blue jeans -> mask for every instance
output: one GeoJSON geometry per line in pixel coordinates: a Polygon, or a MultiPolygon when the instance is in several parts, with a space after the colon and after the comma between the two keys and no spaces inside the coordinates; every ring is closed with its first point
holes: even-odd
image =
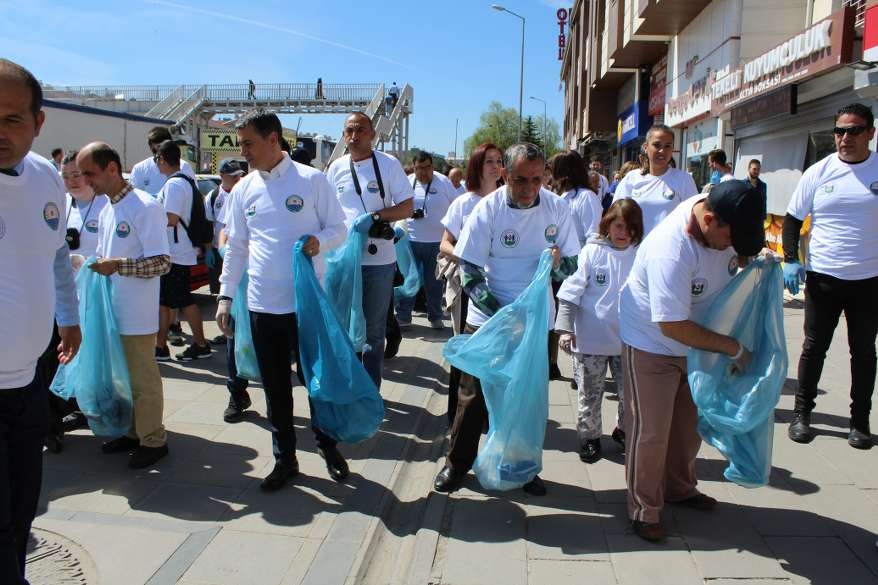
{"type": "MultiPolygon", "coordinates": [[[[235,338],[227,338],[226,346],[227,352],[227,377],[226,384],[232,398],[239,404],[241,404],[249,384],[248,380],[237,375],[237,371],[235,357],[235,338]]],[[[230,317],[230,327],[234,329],[235,320],[230,317]]]]}
{"type": "MultiPolygon", "coordinates": [[[[443,292],[443,282],[435,277],[437,258],[439,251],[439,242],[417,242],[411,241],[411,247],[416,265],[421,272],[423,279],[423,285],[425,290],[428,320],[433,321],[442,319],[443,315],[441,303],[443,292]]],[[[410,322],[412,310],[415,303],[415,297],[399,299],[397,310],[397,316],[400,321],[410,322]]]]}
{"type": "Polygon", "coordinates": [[[364,367],[376,386],[380,388],[383,364],[387,315],[393,290],[393,283],[396,267],[395,263],[385,265],[361,267],[363,292],[363,309],[366,322],[366,343],[363,349],[362,359],[364,367]]]}

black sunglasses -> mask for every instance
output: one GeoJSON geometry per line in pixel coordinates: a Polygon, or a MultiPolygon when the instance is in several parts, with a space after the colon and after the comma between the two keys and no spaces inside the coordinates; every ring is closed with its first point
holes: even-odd
{"type": "Polygon", "coordinates": [[[843,137],[846,133],[854,136],[859,136],[868,129],[866,126],[860,125],[854,125],[856,126],[842,127],[834,127],[833,131],[836,136],[843,137]]]}

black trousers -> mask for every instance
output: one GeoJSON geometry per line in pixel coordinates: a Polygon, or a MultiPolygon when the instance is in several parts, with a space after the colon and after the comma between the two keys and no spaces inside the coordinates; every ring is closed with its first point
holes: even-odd
{"type": "Polygon", "coordinates": [[[7,585],[25,584],[24,575],[27,542],[32,522],[36,513],[42,480],[42,449],[48,429],[48,411],[47,388],[38,375],[27,387],[13,389],[0,389],[0,583],[7,585]]]}
{"type": "Polygon", "coordinates": [[[822,373],[825,357],[840,317],[844,313],[847,325],[849,347],[851,358],[851,426],[864,431],[868,428],[871,400],[876,378],[876,336],[878,332],[878,276],[864,280],[852,281],[843,280],[823,274],[809,271],[806,279],[805,298],[805,337],[798,367],[798,386],[795,402],[795,411],[807,413],[814,409],[818,383],[822,373]]]}
{"type": "MultiPolygon", "coordinates": [[[[297,376],[301,385],[306,386],[300,364],[296,314],[270,314],[250,311],[251,327],[254,347],[267,403],[267,413],[272,432],[273,451],[277,461],[289,463],[296,454],[296,440],[294,424],[292,386],[290,365],[291,359],[295,359],[297,376]]],[[[312,426],[318,445],[327,447],[334,446],[336,442],[313,425],[313,407],[312,409],[312,426]]]]}
{"type": "MultiPolygon", "coordinates": [[[[479,379],[466,372],[461,372],[459,382],[458,399],[450,432],[449,449],[446,457],[447,465],[457,473],[466,473],[472,468],[478,453],[479,440],[488,420],[488,413],[484,397],[479,379]]],[[[478,329],[467,324],[464,328],[464,333],[474,334],[478,329]]]]}
{"type": "MultiPolygon", "coordinates": [[[[450,366],[448,396],[447,417],[449,425],[453,423],[457,408],[458,400],[458,396],[462,371],[453,366],[450,366]]],[[[461,292],[460,315],[460,322],[465,324],[468,313],[469,296],[464,292],[461,292]]]]}

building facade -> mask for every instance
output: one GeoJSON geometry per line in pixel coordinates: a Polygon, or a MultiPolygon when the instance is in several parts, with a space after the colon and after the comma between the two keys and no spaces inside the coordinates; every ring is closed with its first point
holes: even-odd
{"type": "Polygon", "coordinates": [[[561,77],[565,85],[564,144],[588,156],[598,156],[610,169],[635,159],[649,125],[661,122],[675,129],[675,161],[692,174],[700,188],[708,179],[707,153],[716,147],[726,150],[737,177],[745,177],[749,160],[760,159],[769,194],[768,211],[782,214],[803,169],[835,149],[832,137],[833,114],[842,105],[856,101],[874,104],[868,83],[855,83],[855,69],[847,65],[862,59],[863,25],[866,3],[862,0],[576,0],[570,12],[568,43],[562,60],[561,77]]]}

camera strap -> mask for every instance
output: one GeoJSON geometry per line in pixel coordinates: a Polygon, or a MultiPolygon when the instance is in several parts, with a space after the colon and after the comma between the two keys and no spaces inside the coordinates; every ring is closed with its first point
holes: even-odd
{"type": "MultiPolygon", "coordinates": [[[[95,198],[99,195],[95,194],[90,202],[84,217],[81,216],[81,227],[78,231],[82,231],[85,227],[86,222],[90,214],[91,209],[95,200],[95,198]]],[[[77,200],[71,196],[71,205],[68,211],[67,216],[65,222],[65,227],[69,222],[69,218],[72,211],[74,207],[79,208],[77,200]]]]}
{"type": "MultiPolygon", "coordinates": [[[[424,201],[421,210],[423,212],[425,212],[430,188],[434,179],[432,177],[425,187],[424,201]]],[[[414,192],[416,186],[417,178],[415,177],[412,183],[412,191],[414,192]]]]}
{"type": "MultiPolygon", "coordinates": [[[[376,155],[375,156],[374,150],[371,155],[376,181],[378,184],[380,195],[383,207],[386,208],[385,193],[382,179],[376,155]]],[[[352,157],[349,159],[350,171],[356,193],[359,197],[365,213],[369,213],[369,211],[366,207],[362,194],[362,189],[360,185],[352,157]]]]}

